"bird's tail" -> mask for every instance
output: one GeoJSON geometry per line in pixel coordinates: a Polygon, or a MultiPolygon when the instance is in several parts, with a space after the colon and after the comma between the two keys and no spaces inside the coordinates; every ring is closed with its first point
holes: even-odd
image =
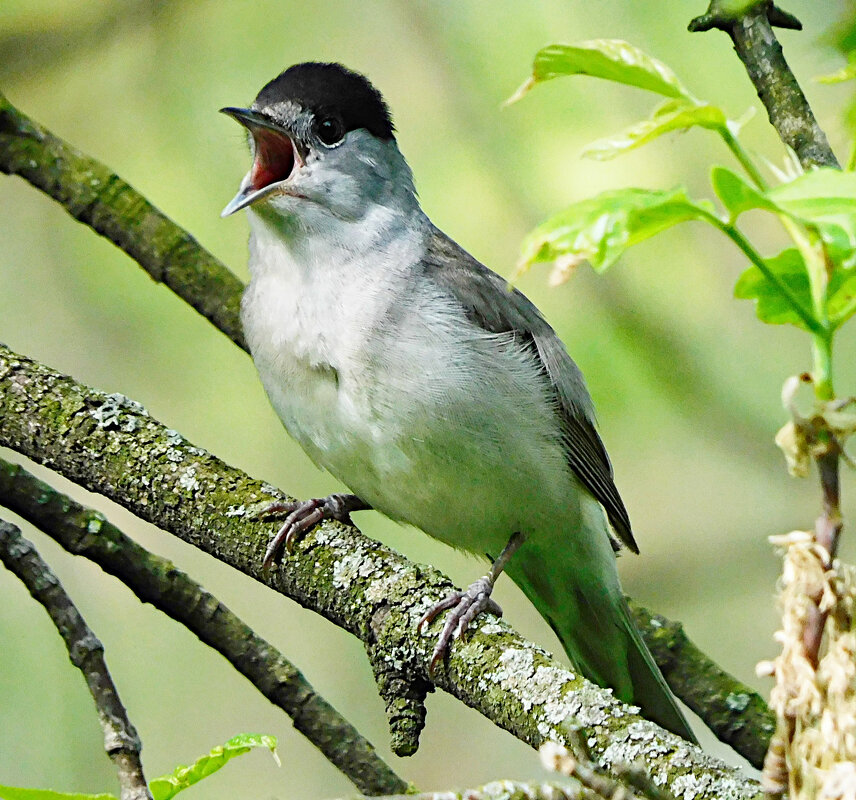
{"type": "MultiPolygon", "coordinates": [[[[562,553],[550,554],[550,537],[528,539],[510,561],[506,570],[555,631],[573,665],[588,679],[604,687],[611,687],[618,699],[639,706],[643,716],[692,742],[697,741],[641,636],[622,594],[613,563],[597,558],[584,559],[585,567],[569,562],[568,550],[561,547],[562,553]],[[595,568],[599,560],[603,568],[595,568]]],[[[570,562],[583,554],[571,551],[570,562]]],[[[615,560],[610,551],[607,558],[615,560]]]]}

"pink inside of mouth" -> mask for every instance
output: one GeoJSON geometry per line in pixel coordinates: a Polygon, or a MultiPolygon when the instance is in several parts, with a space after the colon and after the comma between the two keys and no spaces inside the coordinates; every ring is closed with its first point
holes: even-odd
{"type": "Polygon", "coordinates": [[[257,191],[277,182],[287,179],[293,172],[296,160],[294,146],[290,139],[287,135],[265,128],[256,128],[253,132],[255,143],[255,158],[251,173],[252,190],[257,191]]]}

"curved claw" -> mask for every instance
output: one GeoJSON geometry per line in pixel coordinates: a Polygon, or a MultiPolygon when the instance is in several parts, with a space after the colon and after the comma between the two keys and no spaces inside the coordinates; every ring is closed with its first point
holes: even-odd
{"type": "Polygon", "coordinates": [[[262,518],[286,515],[281,526],[268,545],[263,562],[263,569],[268,569],[273,565],[284,546],[287,553],[292,551],[295,541],[325,519],[332,519],[351,524],[350,512],[369,509],[368,505],[356,496],[347,494],[333,494],[325,498],[316,498],[288,503],[280,501],[275,501],[265,508],[258,516],[262,518]]]}
{"type": "Polygon", "coordinates": [[[472,621],[480,614],[486,612],[502,616],[502,609],[490,596],[493,589],[493,581],[490,576],[484,576],[470,585],[466,591],[456,591],[433,605],[422,615],[416,629],[421,633],[424,627],[429,624],[442,612],[449,611],[434,649],[429,667],[429,675],[433,675],[437,666],[443,659],[453,639],[463,636],[472,621]]]}

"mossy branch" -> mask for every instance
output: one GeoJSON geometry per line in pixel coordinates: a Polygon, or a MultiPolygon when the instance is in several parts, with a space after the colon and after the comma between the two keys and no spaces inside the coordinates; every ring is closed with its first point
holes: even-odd
{"type": "Polygon", "coordinates": [[[218,651],[266,697],[292,717],[295,728],[305,736],[366,795],[404,794],[409,787],[377,754],[372,745],[312,687],[299,670],[272,645],[263,639],[215,597],[166,559],[150,552],[125,535],[98,511],[85,507],[38,479],[22,467],[0,459],[0,504],[12,510],[55,540],[71,553],[86,557],[125,583],[144,602],[148,602],[188,628],[203,642],[218,651]]]}
{"type": "Polygon", "coordinates": [[[20,112],[0,93],[0,172],[19,175],[57,201],[75,218],[108,239],[138,262],[155,281],[165,284],[242,348],[247,350],[239,318],[240,301],[243,285],[225,266],[199,245],[192,236],[165,216],[132,187],[99,162],[85,156],[20,112]]]}
{"type": "Polygon", "coordinates": [[[23,582],[34,599],[44,607],[64,641],[71,661],[83,675],[96,706],[104,737],[105,750],[117,769],[121,800],[152,800],[144,775],[140,754],[142,746],[136,730],[130,721],[105,662],[103,645],[89,627],[53,572],[43,560],[31,542],[24,538],[18,527],[0,519],[0,561],[23,582]]]}
{"type": "MultiPolygon", "coordinates": [[[[416,623],[428,604],[449,592],[450,582],[434,569],[417,566],[349,526],[327,522],[308,534],[268,575],[260,569],[269,530],[253,518],[261,503],[284,499],[279,492],[196,447],[149,416],[141,406],[121,396],[96,392],[0,345],[0,443],[54,469],[88,490],[103,494],[136,514],[322,615],[353,634],[414,681],[426,679],[434,637],[417,635],[416,623]]],[[[550,738],[572,748],[581,734],[593,760],[606,767],[618,762],[643,761],[656,780],[680,795],[690,783],[697,798],[757,796],[759,785],[690,744],[643,719],[607,692],[568,671],[543,650],[523,639],[503,622],[487,616],[477,621],[466,640],[456,643],[434,682],[533,747],[550,738]]]]}

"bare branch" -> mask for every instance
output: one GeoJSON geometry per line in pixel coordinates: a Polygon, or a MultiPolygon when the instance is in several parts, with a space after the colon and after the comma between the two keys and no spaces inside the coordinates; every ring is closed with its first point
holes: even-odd
{"type": "Polygon", "coordinates": [[[366,795],[406,793],[408,786],[377,754],[373,746],[313,688],[297,668],[272,645],[256,634],[241,619],[168,560],[150,552],[125,535],[99,512],[85,507],[35,477],[22,467],[0,459],[0,503],[24,518],[57,541],[69,552],[88,558],[125,583],[142,601],[150,603],[191,630],[202,641],[219,652],[266,697],[292,717],[296,729],[304,735],[366,795]]]}
{"type": "MultiPolygon", "coordinates": [[[[279,567],[265,574],[261,568],[267,536],[253,514],[260,504],[283,499],[281,494],[193,445],[149,416],[140,405],[121,397],[93,391],[0,345],[0,445],[11,447],[87,488],[109,497],[140,516],[330,619],[359,638],[413,680],[426,680],[434,639],[416,634],[416,623],[429,604],[449,592],[450,584],[436,570],[414,566],[395,552],[361,535],[354,527],[325,522],[305,537],[279,567]]],[[[613,763],[643,761],[657,781],[679,793],[691,781],[696,797],[752,797],[759,791],[756,783],[690,744],[643,719],[607,692],[570,672],[541,649],[517,635],[507,624],[488,615],[476,623],[470,636],[454,645],[444,669],[438,670],[435,683],[533,747],[550,738],[573,748],[569,731],[583,732],[593,759],[606,769],[613,763]]]]}
{"type": "Polygon", "coordinates": [[[0,519],[0,559],[8,569],[21,579],[31,594],[45,609],[65,642],[71,661],[83,674],[95,703],[104,735],[105,750],[117,768],[122,800],[151,800],[140,759],[141,743],[134,727],[129,720],[104,660],[103,646],[88,626],[52,571],[16,526],[0,519]]]}
{"type": "Polygon", "coordinates": [[[699,32],[717,28],[728,33],[767,112],[771,123],[784,143],[793,149],[805,169],[814,166],[840,166],[830,147],[825,133],[820,127],[802,90],[784,58],[782,49],[771,26],[801,28],[798,20],[775,6],[770,0],[741,4],[728,3],[723,0],[711,0],[710,7],[705,14],[691,21],[689,31],[699,32]]]}

